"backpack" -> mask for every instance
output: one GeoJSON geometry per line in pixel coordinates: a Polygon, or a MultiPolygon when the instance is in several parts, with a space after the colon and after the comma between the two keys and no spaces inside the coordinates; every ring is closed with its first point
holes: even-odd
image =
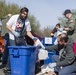
{"type": "Polygon", "coordinates": [[[74,48],[74,52],[76,55],[76,44],[75,42],[73,46],[74,48]]]}

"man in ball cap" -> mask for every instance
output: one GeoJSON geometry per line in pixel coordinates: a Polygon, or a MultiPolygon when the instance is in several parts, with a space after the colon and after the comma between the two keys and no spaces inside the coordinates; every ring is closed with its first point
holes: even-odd
{"type": "Polygon", "coordinates": [[[71,11],[72,10],[68,9],[64,11],[63,15],[65,15],[65,16],[69,13],[71,13],[71,11]]]}
{"type": "Polygon", "coordinates": [[[63,31],[63,30],[67,31],[67,33],[69,37],[74,39],[75,43],[76,41],[76,37],[75,39],[76,35],[76,19],[74,15],[72,13],[70,9],[66,9],[63,14],[67,19],[66,25],[64,25],[64,28],[58,30],[63,31]]]}

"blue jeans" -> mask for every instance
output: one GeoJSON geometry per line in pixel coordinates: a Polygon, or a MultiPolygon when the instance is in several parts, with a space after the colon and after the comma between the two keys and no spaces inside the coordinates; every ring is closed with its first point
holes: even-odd
{"type": "MultiPolygon", "coordinates": [[[[70,66],[66,66],[61,69],[59,69],[61,68],[56,66],[54,69],[55,71],[59,72],[59,75],[76,75],[76,66],[74,65],[68,65],[70,66]]],[[[53,55],[52,58],[53,62],[59,62],[60,60],[58,55],[53,55]]]]}
{"type": "Polygon", "coordinates": [[[76,75],[76,66],[74,65],[71,65],[67,66],[61,69],[59,73],[59,75],[76,75]]]}

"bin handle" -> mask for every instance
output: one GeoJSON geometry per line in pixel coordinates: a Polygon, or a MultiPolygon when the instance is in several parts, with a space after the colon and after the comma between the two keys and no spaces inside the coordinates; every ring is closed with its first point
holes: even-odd
{"type": "Polygon", "coordinates": [[[19,50],[15,50],[15,48],[12,52],[13,56],[19,56],[19,50]]]}

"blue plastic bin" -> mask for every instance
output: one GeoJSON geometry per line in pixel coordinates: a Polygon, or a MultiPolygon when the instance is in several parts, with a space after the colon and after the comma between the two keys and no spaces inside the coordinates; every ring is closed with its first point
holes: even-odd
{"type": "Polygon", "coordinates": [[[55,55],[56,55],[56,51],[48,51],[48,53],[49,59],[44,60],[44,64],[47,64],[52,63],[52,56],[55,55]]]}
{"type": "Polygon", "coordinates": [[[11,66],[11,75],[35,75],[35,65],[37,52],[36,51],[36,47],[34,46],[9,46],[10,62],[11,66]]]}
{"type": "Polygon", "coordinates": [[[45,44],[45,39],[46,37],[43,37],[42,40],[43,45],[46,46],[50,46],[54,45],[54,43],[56,39],[56,37],[47,37],[48,38],[52,38],[52,45],[51,43],[49,44],[45,44]]]}
{"type": "MultiPolygon", "coordinates": [[[[56,51],[51,51],[51,50],[48,50],[48,56],[49,56],[49,59],[46,60],[44,60],[44,64],[47,64],[52,62],[52,57],[53,55],[56,55],[56,51]]],[[[49,37],[49,38],[52,38],[52,44],[50,43],[50,44],[45,44],[45,39],[46,37],[44,37],[42,38],[42,43],[43,43],[43,45],[46,47],[46,46],[53,46],[56,39],[56,37],[49,37]]],[[[47,38],[48,38],[48,37],[47,38]]]]}

